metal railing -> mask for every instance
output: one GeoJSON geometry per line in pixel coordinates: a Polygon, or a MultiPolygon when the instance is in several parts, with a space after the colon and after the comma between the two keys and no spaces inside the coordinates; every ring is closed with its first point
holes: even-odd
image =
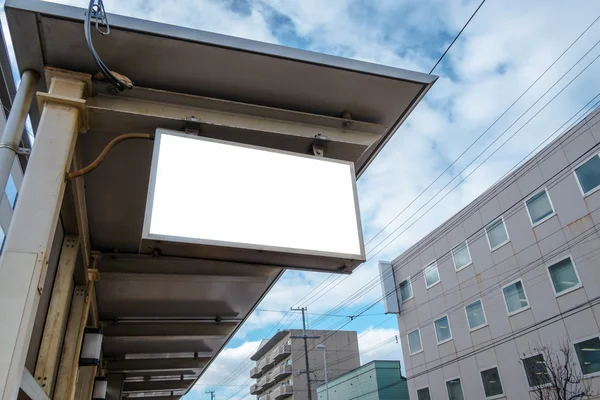
{"type": "Polygon", "coordinates": [[[277,367],[273,370],[271,374],[272,374],[274,381],[281,379],[286,376],[292,374],[292,369],[291,365],[287,365],[285,364],[277,367]]]}
{"type": "Polygon", "coordinates": [[[258,377],[262,376],[262,367],[259,367],[258,365],[251,369],[250,373],[250,377],[253,378],[260,378],[258,377]]]}
{"type": "Polygon", "coordinates": [[[291,353],[291,345],[287,344],[283,344],[279,346],[271,353],[271,357],[277,362],[290,355],[291,353]]]}
{"type": "Polygon", "coordinates": [[[293,394],[293,387],[290,385],[282,385],[274,389],[270,394],[271,400],[279,400],[284,398],[293,394]]]}
{"type": "Polygon", "coordinates": [[[250,393],[253,395],[257,395],[261,393],[263,390],[262,386],[259,381],[259,383],[253,384],[250,389],[250,393]]]}

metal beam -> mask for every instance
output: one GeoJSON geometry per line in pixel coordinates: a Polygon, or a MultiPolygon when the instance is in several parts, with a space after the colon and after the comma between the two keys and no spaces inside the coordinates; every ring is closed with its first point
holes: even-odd
{"type": "Polygon", "coordinates": [[[216,275],[166,274],[127,273],[113,272],[102,272],[101,275],[102,282],[117,281],[167,282],[195,282],[207,284],[211,282],[228,283],[263,284],[268,281],[269,277],[237,276],[216,275]]]}
{"type": "Polygon", "coordinates": [[[158,371],[180,370],[183,369],[203,369],[210,360],[210,357],[200,357],[198,358],[175,358],[153,359],[133,359],[111,360],[107,360],[107,365],[106,369],[111,373],[147,372],[158,371]]]}
{"type": "Polygon", "coordinates": [[[75,400],[88,400],[92,399],[92,396],[94,384],[94,379],[97,373],[97,366],[87,366],[84,368],[80,368],[78,371],[76,386],[74,397],[75,400]]]}
{"type": "Polygon", "coordinates": [[[175,379],[179,378],[183,376],[187,378],[192,376],[196,376],[198,371],[181,369],[172,369],[174,370],[162,371],[130,371],[123,374],[126,379],[134,380],[139,378],[146,379],[160,379],[164,378],[169,379],[175,379]]]}
{"type": "Polygon", "coordinates": [[[69,235],[64,238],[49,306],[47,314],[49,316],[46,320],[34,375],[39,381],[44,383],[43,390],[51,397],[54,386],[56,374],[59,364],[59,359],[68,319],[70,303],[73,291],[73,273],[77,258],[80,242],[77,236],[69,235]]]}
{"type": "Polygon", "coordinates": [[[44,96],[46,101],[37,132],[35,144],[15,209],[0,261],[0,314],[2,318],[2,328],[0,332],[0,399],[11,400],[17,397],[28,347],[31,339],[33,326],[45,279],[50,252],[65,189],[65,169],[71,162],[79,126],[79,112],[76,107],[64,105],[65,100],[71,103],[83,103],[85,84],[82,80],[90,79],[89,74],[74,74],[72,79],[52,77],[49,93],[44,96]]]}
{"type": "Polygon", "coordinates": [[[186,380],[159,380],[153,381],[131,382],[126,381],[124,384],[123,391],[125,393],[136,393],[157,392],[177,390],[185,390],[196,381],[193,379],[188,379],[186,380]]]}
{"type": "Polygon", "coordinates": [[[70,310],[69,317],[57,379],[55,393],[54,397],[63,400],[70,400],[74,399],[75,394],[80,352],[90,304],[89,298],[93,295],[93,281],[89,281],[87,289],[84,285],[75,288],[70,310]]]}
{"type": "Polygon", "coordinates": [[[181,398],[181,396],[151,396],[150,399],[153,400],[180,400],[181,398]]]}
{"type": "Polygon", "coordinates": [[[227,336],[239,324],[228,322],[219,323],[211,322],[199,322],[197,323],[124,323],[110,324],[112,323],[103,324],[103,332],[106,337],[175,337],[179,336],[188,337],[215,338],[221,338],[227,336]]]}
{"type": "MultiPolygon", "coordinates": [[[[78,177],[71,181],[71,186],[79,236],[81,237],[81,247],[82,251],[84,272],[90,267],[90,256],[91,247],[89,234],[87,210],[84,182],[83,177],[78,177]]],[[[77,170],[83,168],[80,153],[76,147],[72,162],[72,170],[77,170]]]]}
{"type": "MultiPolygon", "coordinates": [[[[156,118],[185,121],[192,117],[202,125],[227,127],[288,135],[312,137],[317,133],[345,142],[366,145],[372,144],[376,140],[386,131],[387,127],[380,124],[327,116],[224,100],[164,91],[148,88],[136,87],[135,91],[124,93],[118,96],[105,95],[106,91],[99,88],[99,95],[89,99],[88,106],[90,111],[104,110],[133,115],[138,115],[148,118],[156,118]]],[[[94,87],[103,85],[95,82],[94,87]]]]}

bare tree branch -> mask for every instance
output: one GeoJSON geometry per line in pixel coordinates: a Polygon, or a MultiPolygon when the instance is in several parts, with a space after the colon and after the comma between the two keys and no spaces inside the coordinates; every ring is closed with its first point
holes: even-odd
{"type": "Polygon", "coordinates": [[[526,371],[530,387],[535,400],[586,400],[597,394],[591,390],[591,381],[585,378],[569,343],[566,341],[556,349],[549,346],[541,346],[530,353],[535,355],[529,357],[523,356],[524,360],[539,355],[543,358],[540,362],[539,358],[534,362],[527,362],[523,361],[523,365],[526,371]]]}

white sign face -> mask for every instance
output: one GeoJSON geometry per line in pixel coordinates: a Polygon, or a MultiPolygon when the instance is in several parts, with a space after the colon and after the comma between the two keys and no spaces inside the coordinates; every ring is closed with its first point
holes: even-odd
{"type": "Polygon", "coordinates": [[[278,248],[285,252],[332,253],[357,258],[364,257],[354,174],[351,164],[314,157],[297,155],[191,136],[158,129],[156,137],[154,168],[145,221],[145,235],[156,238],[161,237],[172,242],[203,243],[225,242],[229,245],[253,249],[278,248]]]}

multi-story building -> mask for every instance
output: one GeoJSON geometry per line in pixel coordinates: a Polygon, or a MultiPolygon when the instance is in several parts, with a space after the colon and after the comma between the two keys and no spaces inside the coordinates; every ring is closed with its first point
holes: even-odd
{"type": "Polygon", "coordinates": [[[398,312],[398,321],[410,394],[413,399],[483,399],[488,398],[529,399],[531,390],[549,382],[550,373],[545,350],[561,357],[560,347],[565,345],[572,355],[574,373],[583,375],[597,393],[600,385],[595,376],[600,375],[600,237],[598,231],[600,220],[600,112],[596,110],[443,224],[390,263],[379,263],[385,291],[391,294],[385,304],[389,312],[398,312]]]}
{"type": "MultiPolygon", "coordinates": [[[[257,351],[250,359],[257,363],[250,373],[251,378],[255,378],[256,382],[250,387],[250,393],[257,396],[259,400],[308,400],[308,392],[304,343],[304,339],[296,338],[303,335],[303,330],[291,329],[277,332],[274,336],[263,342],[257,351]]],[[[328,378],[332,379],[356,368],[360,365],[357,336],[355,331],[306,330],[306,334],[310,337],[320,337],[316,339],[309,339],[307,344],[308,352],[309,375],[312,385],[312,399],[317,400],[316,387],[325,380],[323,351],[327,351],[327,366],[328,378]]]]}
{"type": "Polygon", "coordinates": [[[317,386],[318,400],[409,400],[409,396],[406,378],[402,374],[400,361],[386,360],[375,360],[337,377],[324,384],[317,386]]]}

